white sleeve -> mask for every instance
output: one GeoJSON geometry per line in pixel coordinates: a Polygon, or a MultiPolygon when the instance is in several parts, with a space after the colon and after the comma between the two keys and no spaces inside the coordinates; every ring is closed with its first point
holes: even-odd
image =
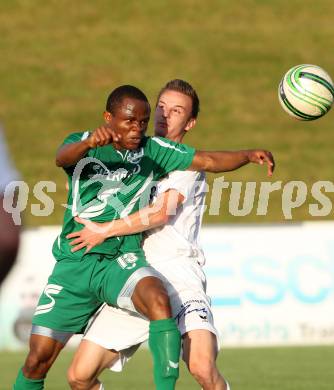
{"type": "Polygon", "coordinates": [[[163,193],[171,189],[173,189],[183,195],[184,199],[183,204],[193,192],[197,182],[201,181],[204,173],[200,172],[192,171],[173,171],[165,178],[158,182],[156,196],[158,196],[163,193]]]}
{"type": "Polygon", "coordinates": [[[2,132],[2,130],[0,127],[0,192],[2,193],[4,192],[6,187],[11,181],[18,180],[19,177],[17,172],[10,161],[5,143],[2,132]]]}

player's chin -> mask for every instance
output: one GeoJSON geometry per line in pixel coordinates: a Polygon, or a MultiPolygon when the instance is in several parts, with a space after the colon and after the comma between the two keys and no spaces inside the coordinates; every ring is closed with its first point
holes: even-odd
{"type": "Polygon", "coordinates": [[[141,141],[141,139],[132,139],[127,142],[126,149],[133,150],[135,150],[139,148],[141,141]]]}
{"type": "Polygon", "coordinates": [[[168,130],[167,126],[162,127],[161,125],[156,125],[155,130],[155,134],[156,136],[165,137],[168,132],[168,130]]]}

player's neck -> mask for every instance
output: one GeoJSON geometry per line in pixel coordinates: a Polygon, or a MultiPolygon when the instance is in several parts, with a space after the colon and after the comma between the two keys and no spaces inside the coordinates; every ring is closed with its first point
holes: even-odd
{"type": "Polygon", "coordinates": [[[174,142],[181,143],[183,142],[183,140],[185,133],[181,134],[180,134],[176,136],[172,136],[166,137],[170,140],[174,142]]]}

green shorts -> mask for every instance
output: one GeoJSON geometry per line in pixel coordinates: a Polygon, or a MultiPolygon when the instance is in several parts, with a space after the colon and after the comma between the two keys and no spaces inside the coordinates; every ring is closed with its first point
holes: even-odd
{"type": "Polygon", "coordinates": [[[82,333],[91,317],[103,302],[133,311],[135,310],[131,300],[131,296],[138,281],[147,276],[154,276],[154,270],[149,267],[142,249],[135,252],[124,253],[112,260],[102,255],[93,254],[84,256],[81,261],[66,259],[57,262],[45,288],[40,298],[32,321],[33,325],[49,328],[61,332],[82,333]]]}

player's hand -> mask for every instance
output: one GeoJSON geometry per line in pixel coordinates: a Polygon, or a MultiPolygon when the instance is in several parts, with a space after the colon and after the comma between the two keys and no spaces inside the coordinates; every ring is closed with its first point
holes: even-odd
{"type": "Polygon", "coordinates": [[[248,158],[250,162],[262,165],[266,163],[267,164],[268,172],[268,176],[272,176],[273,172],[275,168],[275,164],[273,156],[271,152],[264,150],[248,150],[248,158]]]}
{"type": "Polygon", "coordinates": [[[112,143],[113,141],[117,142],[118,138],[115,133],[111,128],[110,126],[106,125],[102,125],[94,130],[92,134],[87,138],[87,142],[90,148],[94,148],[98,146],[103,146],[112,143]]]}
{"type": "Polygon", "coordinates": [[[80,218],[81,217],[75,217],[75,221],[83,225],[84,225],[83,229],[79,231],[71,233],[66,236],[67,239],[71,239],[74,238],[74,240],[70,242],[70,245],[73,246],[71,252],[75,252],[81,249],[86,247],[85,253],[89,252],[93,248],[98,245],[104,242],[107,237],[107,228],[105,224],[94,222],[80,218]]]}

